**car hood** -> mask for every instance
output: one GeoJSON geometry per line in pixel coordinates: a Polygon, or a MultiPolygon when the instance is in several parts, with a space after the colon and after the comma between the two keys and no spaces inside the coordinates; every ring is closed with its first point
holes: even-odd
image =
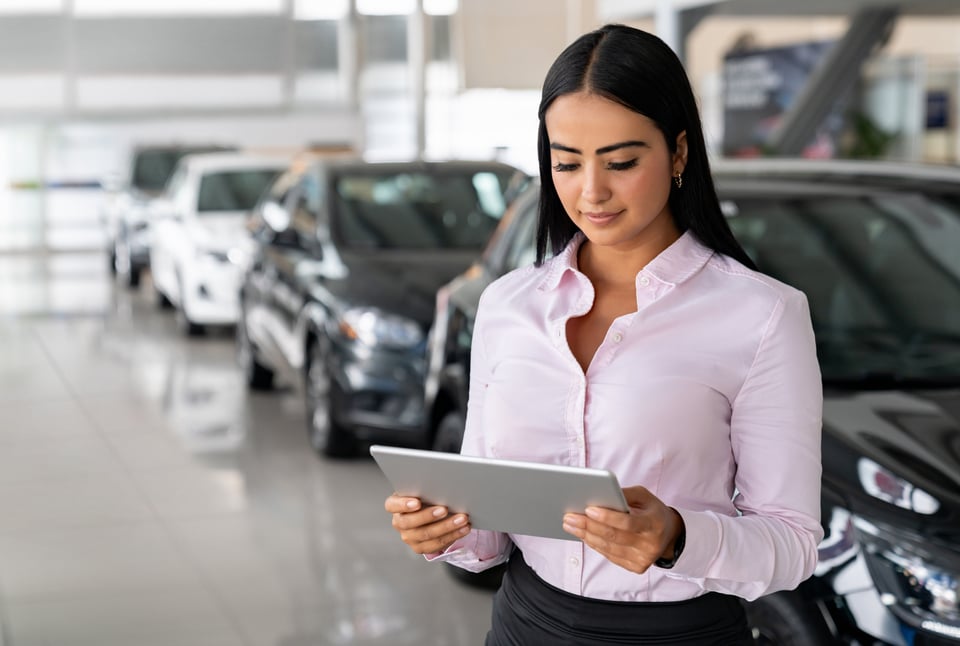
{"type": "Polygon", "coordinates": [[[341,257],[348,270],[345,279],[327,282],[327,288],[342,300],[355,306],[371,306],[415,320],[426,328],[432,323],[437,290],[467,268],[477,255],[476,251],[443,251],[407,252],[342,253],[341,257]]]}
{"type": "Polygon", "coordinates": [[[865,496],[864,488],[859,479],[858,470],[862,458],[867,458],[900,479],[936,498],[941,504],[940,518],[956,523],[960,517],[960,389],[944,390],[916,390],[824,393],[823,463],[825,480],[838,484],[853,498],[865,496]]]}
{"type": "Polygon", "coordinates": [[[226,251],[239,245],[247,235],[244,213],[231,213],[223,215],[205,215],[192,221],[188,224],[189,234],[198,246],[206,249],[226,251]]]}

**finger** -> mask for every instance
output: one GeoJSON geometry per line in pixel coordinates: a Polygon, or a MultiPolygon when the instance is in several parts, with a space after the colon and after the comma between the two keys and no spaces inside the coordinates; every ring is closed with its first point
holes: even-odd
{"type": "Polygon", "coordinates": [[[417,528],[433,524],[442,519],[448,517],[448,511],[445,507],[439,506],[431,506],[414,512],[398,513],[393,513],[393,526],[399,530],[404,530],[417,528]]]}
{"type": "Polygon", "coordinates": [[[394,493],[385,500],[384,506],[386,511],[392,513],[398,513],[409,512],[418,510],[421,506],[420,500],[416,498],[400,496],[394,493]]]}
{"type": "Polygon", "coordinates": [[[647,506],[652,502],[659,500],[649,490],[642,486],[638,486],[629,487],[623,488],[624,497],[630,507],[638,507],[643,508],[647,506]]]}
{"type": "Polygon", "coordinates": [[[471,529],[464,516],[461,515],[427,526],[401,532],[401,537],[415,552],[424,554],[442,551],[450,546],[457,540],[468,534],[471,529]]]}

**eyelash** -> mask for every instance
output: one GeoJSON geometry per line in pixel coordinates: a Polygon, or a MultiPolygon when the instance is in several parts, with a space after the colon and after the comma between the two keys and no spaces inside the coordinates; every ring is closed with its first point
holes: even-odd
{"type": "MultiPolygon", "coordinates": [[[[625,162],[612,162],[607,165],[607,170],[618,171],[622,171],[630,169],[637,165],[637,159],[633,159],[625,162]]],[[[569,172],[575,170],[578,166],[578,164],[571,164],[555,163],[552,168],[555,172],[569,172]]]]}

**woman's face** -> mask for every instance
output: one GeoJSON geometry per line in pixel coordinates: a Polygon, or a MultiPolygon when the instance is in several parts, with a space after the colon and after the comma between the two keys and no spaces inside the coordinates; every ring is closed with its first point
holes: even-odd
{"type": "Polygon", "coordinates": [[[560,200],[569,216],[591,243],[624,251],[654,245],[666,247],[680,235],[669,212],[668,201],[673,176],[683,171],[686,160],[685,132],[678,137],[676,153],[671,153],[662,133],[650,119],[615,102],[588,92],[579,92],[558,97],[547,110],[544,117],[551,148],[552,177],[560,200]]]}

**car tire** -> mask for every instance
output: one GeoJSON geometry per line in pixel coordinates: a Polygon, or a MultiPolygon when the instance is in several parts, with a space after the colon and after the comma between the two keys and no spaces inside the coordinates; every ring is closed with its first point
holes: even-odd
{"type": "Polygon", "coordinates": [[[116,276],[117,272],[117,258],[115,244],[110,244],[110,251],[108,255],[109,269],[111,276],[116,276]]]}
{"type": "Polygon", "coordinates": [[[452,411],[445,414],[438,425],[431,448],[435,451],[454,453],[459,453],[461,448],[465,426],[465,422],[462,415],[458,412],[452,411]]]}
{"type": "Polygon", "coordinates": [[[135,288],[139,287],[141,280],[141,276],[142,270],[138,267],[131,266],[126,281],[127,286],[130,288],[135,288]]]}
{"type": "Polygon", "coordinates": [[[744,603],[749,625],[757,646],[830,646],[834,642],[823,619],[814,606],[796,591],[785,591],[768,595],[751,602],[744,603]]]}
{"type": "Polygon", "coordinates": [[[248,336],[245,316],[242,312],[236,326],[236,344],[237,360],[244,374],[245,381],[248,387],[254,390],[269,390],[273,387],[274,372],[259,362],[256,356],[256,351],[248,336]]]}
{"type": "Polygon", "coordinates": [[[176,309],[175,318],[178,329],[185,335],[189,337],[195,337],[203,335],[205,331],[205,327],[201,324],[196,323],[191,320],[185,310],[182,302],[176,309]]]}
{"type": "Polygon", "coordinates": [[[308,436],[311,444],[317,453],[326,457],[350,457],[356,452],[356,444],[351,434],[336,422],[333,407],[337,386],[330,372],[321,341],[316,340],[309,344],[307,352],[308,363],[305,367],[304,384],[308,436]]]}
{"type": "Polygon", "coordinates": [[[173,309],[173,305],[169,298],[161,291],[154,285],[154,292],[155,302],[158,309],[165,310],[173,309]]]}

